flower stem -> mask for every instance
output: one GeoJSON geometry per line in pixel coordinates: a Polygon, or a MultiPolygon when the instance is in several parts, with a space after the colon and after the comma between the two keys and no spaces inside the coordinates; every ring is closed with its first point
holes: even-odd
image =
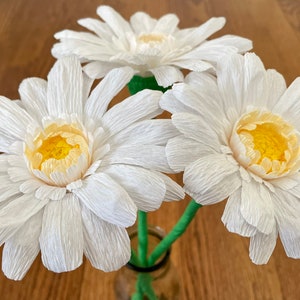
{"type": "Polygon", "coordinates": [[[148,259],[148,265],[154,265],[154,264],[159,257],[168,249],[169,249],[172,244],[183,234],[194,217],[198,210],[198,209],[202,207],[202,205],[197,203],[192,199],[181,217],[170,232],[166,235],[156,247],[150,255],[148,259]]]}
{"type": "Polygon", "coordinates": [[[141,265],[146,267],[148,265],[147,262],[148,242],[148,230],[147,217],[147,213],[142,211],[138,211],[138,254],[141,265]]]}

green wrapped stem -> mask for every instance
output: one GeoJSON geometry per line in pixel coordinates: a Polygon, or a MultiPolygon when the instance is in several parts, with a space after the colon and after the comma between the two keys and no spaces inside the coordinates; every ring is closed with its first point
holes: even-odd
{"type": "Polygon", "coordinates": [[[147,77],[143,77],[138,75],[134,75],[130,82],[127,85],[128,88],[131,95],[133,95],[140,91],[144,90],[145,89],[158,90],[164,92],[169,89],[168,87],[166,88],[158,85],[158,84],[154,76],[147,77]]]}
{"type": "Polygon", "coordinates": [[[148,228],[147,217],[147,213],[142,211],[138,211],[138,255],[141,266],[145,267],[148,265],[147,262],[148,242],[148,228]]]}
{"type": "Polygon", "coordinates": [[[148,259],[148,264],[149,266],[154,265],[156,261],[163,253],[167,251],[176,240],[183,234],[194,217],[198,210],[198,209],[202,207],[202,205],[197,203],[192,199],[181,217],[173,228],[161,241],[156,247],[150,255],[148,259]]]}

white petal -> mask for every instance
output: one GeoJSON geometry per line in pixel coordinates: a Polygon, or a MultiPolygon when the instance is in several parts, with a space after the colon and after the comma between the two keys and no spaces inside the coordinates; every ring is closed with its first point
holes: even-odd
{"type": "Polygon", "coordinates": [[[184,170],[186,166],[187,166],[201,157],[210,154],[215,153],[215,151],[212,151],[210,147],[201,144],[195,141],[196,140],[188,139],[182,135],[177,137],[170,139],[166,147],[166,153],[168,162],[170,166],[175,172],[179,172],[184,170]]]}
{"type": "MultiPolygon", "coordinates": [[[[220,103],[220,94],[215,80],[208,75],[207,76],[193,72],[186,80],[189,81],[189,84],[181,83],[174,85],[172,90],[173,94],[176,98],[176,101],[179,101],[194,111],[194,114],[200,115],[206,120],[210,123],[219,123],[224,116],[224,112],[220,108],[225,108],[223,103],[220,103]],[[200,83],[195,84],[193,80],[198,80],[200,83]]],[[[218,127],[222,129],[222,126],[218,127]]]]}
{"type": "Polygon", "coordinates": [[[0,178],[0,202],[7,200],[11,197],[15,196],[20,193],[19,186],[19,185],[11,181],[7,175],[1,175],[0,178]]]}
{"type": "Polygon", "coordinates": [[[99,217],[104,220],[115,225],[125,227],[133,225],[136,219],[136,213],[137,209],[135,204],[125,190],[116,182],[107,175],[103,173],[100,173],[89,176],[83,183],[81,188],[71,191],[77,195],[84,204],[99,217]]]}
{"type": "Polygon", "coordinates": [[[91,78],[98,79],[103,77],[110,71],[115,68],[119,68],[120,66],[120,64],[111,62],[109,61],[94,61],[87,63],[83,68],[84,72],[91,78]]]}
{"type": "Polygon", "coordinates": [[[275,222],[274,207],[272,199],[273,195],[271,195],[269,190],[261,183],[258,183],[253,180],[249,181],[251,182],[242,181],[241,204],[241,212],[245,220],[250,224],[255,227],[261,232],[265,234],[270,234],[273,230],[275,226],[275,222]]]}
{"type": "Polygon", "coordinates": [[[122,186],[133,200],[137,206],[138,209],[144,211],[151,211],[155,210],[159,208],[164,198],[166,191],[166,187],[164,181],[158,176],[153,172],[140,168],[132,166],[122,165],[113,165],[102,170],[122,186]]]}
{"type": "Polygon", "coordinates": [[[15,280],[20,280],[24,277],[38,254],[40,250],[39,243],[39,236],[41,231],[42,219],[42,210],[28,220],[10,239],[5,242],[5,245],[3,250],[2,267],[4,274],[9,278],[15,280]]]}
{"type": "Polygon", "coordinates": [[[122,67],[124,68],[115,69],[108,73],[92,92],[90,96],[87,101],[85,108],[85,113],[87,117],[96,120],[102,117],[107,110],[109,104],[113,97],[121,91],[130,80],[134,74],[133,70],[129,67],[122,67]]]}
{"type": "MultiPolygon", "coordinates": [[[[280,98],[284,93],[287,87],[286,88],[286,83],[284,78],[281,74],[274,70],[267,70],[266,76],[267,83],[269,87],[268,89],[267,106],[270,110],[273,110],[275,105],[276,105],[280,98]]],[[[281,114],[282,112],[283,111],[278,112],[281,114]]]]}
{"type": "Polygon", "coordinates": [[[253,53],[246,53],[244,57],[244,98],[245,104],[250,104],[258,107],[261,106],[261,103],[266,101],[267,95],[268,95],[266,79],[266,71],[262,62],[258,56],[253,53]]]}
{"type": "Polygon", "coordinates": [[[162,173],[156,172],[156,175],[160,177],[164,182],[166,186],[166,193],[164,199],[164,201],[168,202],[171,201],[182,200],[185,196],[185,194],[183,188],[168,176],[162,173]]]}
{"type": "Polygon", "coordinates": [[[60,200],[65,197],[66,193],[66,189],[67,188],[63,187],[52,186],[44,184],[37,188],[37,189],[35,193],[35,197],[38,199],[43,199],[60,200]]]}
{"type": "Polygon", "coordinates": [[[222,98],[226,103],[227,109],[232,107],[237,111],[237,115],[241,116],[244,105],[244,75],[244,60],[243,56],[239,55],[233,55],[228,58],[220,61],[217,71],[217,80],[220,93],[222,98]]]}
{"type": "Polygon", "coordinates": [[[185,112],[193,114],[195,114],[195,110],[185,104],[184,101],[182,102],[177,99],[174,95],[174,94],[173,90],[176,85],[175,83],[172,90],[170,90],[166,91],[162,96],[159,103],[161,108],[172,113],[172,114],[176,113],[185,112]]]}
{"type": "Polygon", "coordinates": [[[33,197],[35,196],[28,194],[24,195],[9,202],[9,203],[0,209],[0,229],[8,227],[13,227],[18,226],[23,224],[31,217],[40,211],[46,205],[48,201],[44,200],[39,200],[33,197]]]}
{"type": "Polygon", "coordinates": [[[129,261],[131,253],[130,248],[130,241],[126,229],[109,223],[102,220],[95,215],[84,206],[82,207],[82,217],[84,229],[84,253],[94,267],[106,272],[110,272],[118,269],[124,265],[129,261]]]}
{"type": "Polygon", "coordinates": [[[156,119],[154,120],[145,120],[135,123],[128,127],[123,130],[111,138],[110,138],[109,142],[112,147],[116,145],[127,144],[148,144],[165,145],[168,140],[179,134],[178,130],[174,126],[170,120],[164,119],[156,119]]]}
{"type": "Polygon", "coordinates": [[[166,35],[172,34],[176,29],[179,22],[179,21],[178,17],[174,14],[167,14],[158,19],[158,20],[154,28],[153,27],[153,32],[156,32],[163,33],[166,35]]]}
{"type": "Polygon", "coordinates": [[[47,103],[48,111],[51,116],[57,117],[62,114],[69,114],[76,113],[80,119],[82,115],[83,106],[82,103],[82,98],[83,84],[82,71],[80,63],[74,56],[63,58],[58,60],[53,67],[48,75],[47,103]]]}
{"type": "Polygon", "coordinates": [[[127,127],[132,124],[140,120],[154,117],[162,112],[158,104],[162,93],[158,91],[144,90],[132,96],[117,104],[105,113],[102,119],[103,128],[107,129],[110,133],[111,136],[119,132],[127,127]]]}
{"type": "Polygon", "coordinates": [[[253,236],[251,237],[250,242],[250,257],[252,261],[256,264],[266,264],[268,261],[276,245],[276,242],[278,234],[276,227],[275,226],[273,230],[270,234],[266,235],[262,233],[258,232],[253,236]]]}
{"type": "Polygon", "coordinates": [[[210,69],[214,69],[213,65],[207,62],[201,60],[195,55],[190,55],[191,57],[190,59],[187,54],[186,56],[181,56],[171,61],[172,64],[183,69],[186,69],[197,72],[201,72],[206,71],[210,69]]]}
{"type": "Polygon", "coordinates": [[[220,144],[219,137],[210,124],[208,124],[199,116],[187,113],[176,113],[172,115],[172,122],[179,131],[187,138],[189,138],[207,146],[207,147],[212,149],[212,151],[220,152],[221,145],[220,144]]]}
{"type": "Polygon", "coordinates": [[[51,201],[46,207],[44,211],[42,230],[40,237],[40,244],[43,264],[50,270],[56,272],[64,272],[73,270],[77,268],[82,264],[83,250],[83,232],[81,216],[81,211],[79,201],[75,196],[70,193],[63,199],[58,201],[51,201]]]}
{"type": "Polygon", "coordinates": [[[181,44],[184,45],[188,45],[193,48],[195,47],[205,40],[214,33],[219,30],[224,26],[226,21],[224,17],[220,17],[218,18],[211,18],[203,24],[196,28],[187,32],[182,30],[179,33],[181,37],[181,44]],[[183,32],[186,34],[182,35],[182,33],[183,32]]]}
{"type": "Polygon", "coordinates": [[[237,173],[238,166],[228,161],[225,154],[212,154],[200,158],[188,166],[185,170],[183,180],[185,184],[186,192],[192,196],[197,197],[196,201],[201,204],[205,205],[208,204],[212,204],[223,200],[229,196],[241,186],[240,179],[237,173]]]}
{"type": "Polygon", "coordinates": [[[184,78],[182,73],[178,68],[171,66],[165,65],[163,66],[159,66],[155,68],[150,69],[150,70],[153,74],[159,86],[168,87],[172,85],[174,83],[183,81],[184,78]]]}
{"type": "Polygon", "coordinates": [[[16,139],[20,140],[24,140],[26,132],[27,127],[32,124],[36,124],[30,115],[23,109],[13,101],[0,95],[0,136],[3,141],[1,139],[1,143],[6,143],[10,144],[16,140],[16,139]]]}
{"type": "Polygon", "coordinates": [[[144,168],[168,173],[173,173],[168,163],[166,158],[165,147],[157,145],[145,145],[141,144],[131,145],[130,144],[117,147],[115,149],[111,149],[110,153],[105,157],[103,158],[102,165],[104,166],[114,164],[125,164],[129,165],[140,166],[144,168]]]}
{"type": "Polygon", "coordinates": [[[9,176],[11,181],[16,182],[32,179],[32,175],[29,172],[27,168],[17,167],[9,167],[7,170],[7,172],[9,176]]]}
{"type": "Polygon", "coordinates": [[[282,116],[287,120],[292,123],[299,129],[300,127],[299,117],[300,111],[300,77],[297,77],[292,83],[284,93],[277,103],[274,107],[274,112],[276,112],[282,116]]]}
{"type": "Polygon", "coordinates": [[[240,210],[241,206],[241,189],[236,190],[232,195],[230,195],[226,204],[225,209],[222,216],[222,221],[226,227],[230,232],[233,232],[247,237],[252,236],[257,233],[257,229],[253,226],[246,222],[242,215],[240,210]]]}
{"type": "Polygon", "coordinates": [[[10,226],[21,224],[27,221],[29,218],[37,213],[46,205],[48,201],[44,201],[36,199],[31,195],[26,194],[9,202],[6,206],[2,207],[0,211],[0,228],[10,226]]]}
{"type": "Polygon", "coordinates": [[[97,8],[97,14],[109,25],[112,30],[118,37],[122,37],[125,36],[126,32],[132,32],[131,28],[128,22],[117,12],[111,7],[103,5],[97,8]]]}
{"type": "Polygon", "coordinates": [[[137,35],[141,34],[142,33],[148,33],[152,32],[157,22],[157,20],[151,17],[147,14],[144,12],[136,12],[136,13],[132,15],[130,19],[130,23],[136,34],[137,35]]]}
{"type": "Polygon", "coordinates": [[[46,104],[47,94],[47,83],[45,80],[38,78],[30,78],[22,81],[19,87],[19,91],[21,98],[23,104],[28,112],[39,122],[44,117],[48,115],[46,104]]]}
{"type": "Polygon", "coordinates": [[[92,31],[100,37],[105,39],[107,40],[111,40],[113,32],[110,29],[108,25],[102,22],[97,19],[89,18],[86,18],[78,20],[78,24],[92,31]]]}
{"type": "Polygon", "coordinates": [[[42,185],[44,185],[45,184],[41,181],[33,178],[25,181],[21,184],[19,188],[20,192],[24,193],[25,194],[34,192],[34,191],[42,185]]]}
{"type": "Polygon", "coordinates": [[[299,218],[300,204],[299,199],[293,196],[286,192],[283,192],[277,189],[274,196],[276,208],[276,218],[278,225],[278,229],[281,241],[284,247],[287,256],[294,258],[300,258],[300,216],[299,218]]]}

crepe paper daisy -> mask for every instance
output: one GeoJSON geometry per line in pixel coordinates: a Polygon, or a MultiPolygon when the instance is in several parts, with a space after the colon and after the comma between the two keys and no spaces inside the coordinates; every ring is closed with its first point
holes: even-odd
{"type": "Polygon", "coordinates": [[[20,105],[4,97],[0,97],[0,149],[3,153],[0,157],[0,242],[4,244],[2,268],[7,277],[17,280],[22,279],[40,250],[43,263],[49,270],[56,272],[70,271],[81,265],[84,253],[94,267],[106,271],[117,270],[130,259],[130,241],[125,228],[135,223],[137,210],[150,211],[157,209],[163,200],[176,200],[184,197],[182,189],[168,177],[160,172],[171,172],[165,156],[165,145],[168,139],[179,134],[169,120],[151,119],[161,113],[158,103],[162,92],[146,90],[131,97],[108,109],[109,102],[126,84],[132,76],[132,71],[127,67],[111,71],[90,94],[91,81],[82,72],[80,62],[74,57],[67,57],[57,61],[48,76],[48,82],[38,78],[25,79],[20,86],[20,105]]]}
{"type": "Polygon", "coordinates": [[[55,38],[61,41],[55,44],[51,53],[56,57],[74,54],[80,58],[82,62],[88,62],[83,69],[92,78],[101,78],[111,69],[122,66],[130,66],[139,75],[145,77],[154,75],[158,84],[163,87],[167,87],[178,81],[183,81],[182,69],[197,71],[202,71],[213,68],[217,61],[225,55],[238,52],[246,52],[252,48],[252,42],[247,39],[233,35],[226,35],[209,41],[206,39],[222,28],[225,23],[225,18],[221,17],[210,19],[199,27],[182,29],[177,28],[179,20],[175,14],[166,14],[157,20],[142,12],[138,12],[132,15],[129,22],[111,7],[105,5],[97,7],[97,13],[104,22],[97,19],[89,18],[80,19],[78,23],[94,33],[64,30],[55,34],[55,38]]]}
{"type": "Polygon", "coordinates": [[[228,230],[250,238],[250,257],[255,264],[266,264],[275,246],[278,234],[288,256],[294,258],[300,258],[300,178],[299,174],[300,152],[299,132],[300,128],[300,78],[298,78],[287,88],[284,78],[274,70],[265,70],[261,61],[254,53],[249,53],[244,56],[236,54],[221,63],[217,73],[217,79],[209,74],[192,73],[187,77],[186,82],[174,85],[172,90],[165,93],[161,101],[161,107],[173,113],[172,122],[182,134],[172,139],[167,146],[167,157],[172,168],[177,171],[184,170],[184,180],[186,192],[202,205],[213,204],[228,198],[222,219],[228,230]]]}

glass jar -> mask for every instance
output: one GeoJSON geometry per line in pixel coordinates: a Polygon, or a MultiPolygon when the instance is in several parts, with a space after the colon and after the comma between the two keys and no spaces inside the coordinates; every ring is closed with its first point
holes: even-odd
{"type": "MultiPolygon", "coordinates": [[[[168,249],[158,261],[153,266],[145,267],[137,266],[129,262],[126,266],[119,270],[115,280],[115,292],[117,300],[168,300],[170,299],[175,300],[180,299],[180,292],[179,279],[175,268],[171,262],[170,257],[171,249],[168,249]]],[[[158,227],[150,226],[148,229],[148,253],[151,253],[152,251],[165,235],[163,230],[158,227]]],[[[128,232],[131,240],[131,246],[133,250],[137,249],[137,229],[134,227],[128,232]]]]}

